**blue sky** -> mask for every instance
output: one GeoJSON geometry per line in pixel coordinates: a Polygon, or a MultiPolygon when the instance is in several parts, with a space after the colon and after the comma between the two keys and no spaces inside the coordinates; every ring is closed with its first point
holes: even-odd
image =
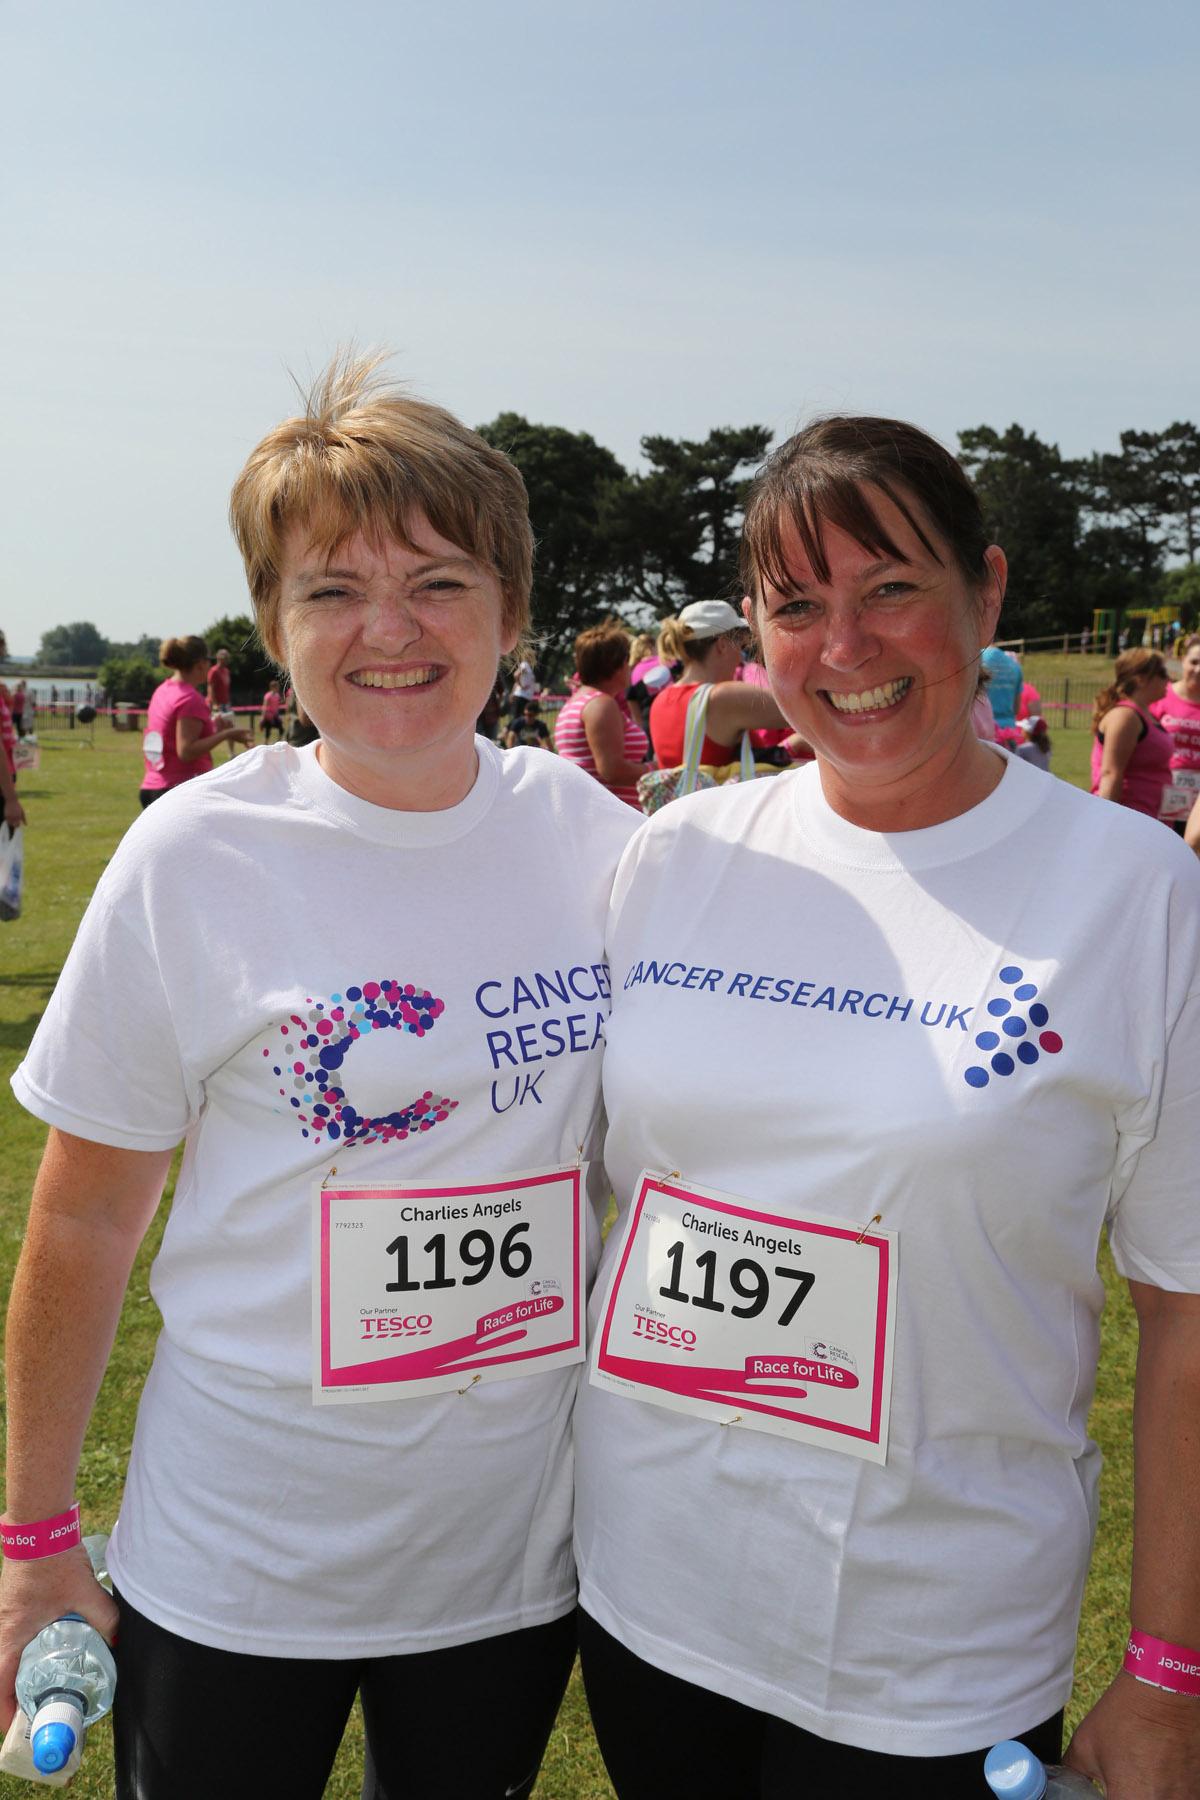
{"type": "Polygon", "coordinates": [[[813,410],[844,408],[907,415],[952,443],[959,426],[1017,420],[1074,453],[1116,446],[1118,431],[1199,416],[1194,107],[1200,64],[1200,9],[1179,4],[820,3],[530,0],[315,4],[9,0],[0,24],[6,95],[1,305],[7,585],[0,615],[14,652],[31,652],[49,625],[89,617],[111,638],[191,630],[245,607],[244,581],[224,523],[229,486],[248,449],[294,402],[287,371],[312,374],[344,340],[393,348],[395,371],[475,424],[506,408],[592,434],[632,464],[643,433],[702,437],[712,425],[763,422],[782,435],[813,410]]]}

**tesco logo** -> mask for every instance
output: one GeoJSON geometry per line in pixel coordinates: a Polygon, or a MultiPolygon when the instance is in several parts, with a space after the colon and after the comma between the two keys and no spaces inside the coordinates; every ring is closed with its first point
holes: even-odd
{"type": "Polygon", "coordinates": [[[694,1330],[651,1318],[639,1313],[634,1315],[634,1335],[658,1343],[665,1343],[691,1352],[695,1350],[697,1338],[694,1330]]]}
{"type": "Polygon", "coordinates": [[[362,1339],[372,1339],[428,1335],[432,1328],[432,1315],[423,1313],[417,1315],[381,1317],[369,1317],[362,1319],[362,1339]]]}

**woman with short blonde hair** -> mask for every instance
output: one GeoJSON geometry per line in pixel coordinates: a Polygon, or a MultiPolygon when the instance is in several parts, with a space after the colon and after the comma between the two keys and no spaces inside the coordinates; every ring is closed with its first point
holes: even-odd
{"type": "Polygon", "coordinates": [[[132,1264],[181,1138],[186,1152],[152,1281],[165,1323],[142,1402],[110,1560],[116,1604],[94,1582],[82,1547],[4,1568],[1,1650],[11,1677],[21,1645],[50,1618],[73,1609],[122,1642],[115,1728],[118,1800],[247,1800],[263,1792],[319,1800],[357,1692],[367,1737],[364,1796],[530,1794],[574,1655],[571,1418],[582,1346],[581,1295],[599,1245],[600,1186],[583,1169],[599,1142],[599,1061],[609,997],[602,928],[615,864],[635,822],[627,810],[559,759],[478,739],[474,724],[527,622],[532,540],[519,471],[447,412],[383,386],[370,363],[341,361],[251,455],[234,488],[232,514],[263,639],[321,735],[316,745],[257,747],[138,820],[108,867],[14,1088],[27,1108],[52,1126],[9,1313],[9,1517],[37,1523],[70,1507],[80,1444],[132,1264]],[[523,880],[499,895],[487,873],[504,866],[520,844],[523,880]]]}

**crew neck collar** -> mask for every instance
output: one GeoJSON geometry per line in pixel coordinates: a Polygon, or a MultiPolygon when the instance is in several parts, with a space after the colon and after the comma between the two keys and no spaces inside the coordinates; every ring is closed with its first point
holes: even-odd
{"type": "Polygon", "coordinates": [[[378,806],[354,795],[331,779],[318,760],[316,743],[298,751],[294,785],[300,801],[360,837],[373,842],[401,848],[428,848],[448,844],[465,835],[481,822],[491,808],[499,787],[500,757],[494,745],[478,735],[474,741],[478,765],[475,781],[465,798],[453,807],[427,812],[404,811],[378,806]]]}
{"type": "Polygon", "coordinates": [[[964,813],[931,827],[886,834],[851,824],[832,809],[826,800],[815,763],[792,784],[796,814],[805,839],[826,859],[849,867],[880,872],[917,871],[958,861],[990,847],[1024,824],[1052,794],[1054,778],[996,747],[988,746],[1006,764],[1001,780],[987,797],[964,813]]]}

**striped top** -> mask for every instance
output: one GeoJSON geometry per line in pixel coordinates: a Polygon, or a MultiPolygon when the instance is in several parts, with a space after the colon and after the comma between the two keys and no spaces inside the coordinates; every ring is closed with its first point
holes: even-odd
{"type": "MultiPolygon", "coordinates": [[[[598,697],[598,689],[581,686],[560,709],[555,727],[555,749],[564,759],[575,763],[600,780],[586,734],[583,715],[589,703],[598,697]]],[[[625,702],[618,698],[616,702],[623,716],[624,731],[623,753],[627,761],[637,763],[645,760],[649,746],[646,735],[633,719],[625,702]]],[[[622,785],[602,782],[616,797],[635,807],[640,807],[635,784],[622,785]]]]}

